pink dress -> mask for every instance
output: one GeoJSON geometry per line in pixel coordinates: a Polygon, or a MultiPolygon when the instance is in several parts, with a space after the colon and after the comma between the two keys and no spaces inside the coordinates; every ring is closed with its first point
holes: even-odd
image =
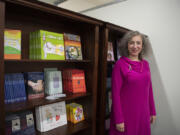
{"type": "Polygon", "coordinates": [[[112,76],[112,100],[111,121],[109,134],[112,135],[149,135],[151,134],[150,127],[150,116],[152,115],[156,115],[155,105],[154,102],[152,86],[151,79],[150,69],[149,65],[147,61],[143,59],[142,61],[133,61],[126,57],[122,56],[116,63],[113,69],[112,76]],[[116,124],[122,123],[123,121],[125,124],[125,132],[119,132],[115,127],[116,124]]]}

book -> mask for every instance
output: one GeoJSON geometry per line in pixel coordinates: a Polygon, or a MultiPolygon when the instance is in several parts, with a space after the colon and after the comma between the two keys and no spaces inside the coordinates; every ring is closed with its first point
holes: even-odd
{"type": "Polygon", "coordinates": [[[6,125],[5,123],[5,129],[6,135],[35,135],[34,121],[33,114],[31,111],[26,111],[24,112],[17,113],[11,114],[6,116],[5,121],[6,125]]]}
{"type": "Polygon", "coordinates": [[[108,97],[108,102],[109,112],[111,112],[112,100],[112,94],[111,90],[109,92],[108,90],[108,95],[107,99],[108,97]]]}
{"type": "Polygon", "coordinates": [[[83,109],[82,105],[75,103],[71,103],[66,105],[67,111],[67,115],[68,121],[69,121],[75,124],[80,122],[84,120],[84,116],[83,109]]]}
{"type": "Polygon", "coordinates": [[[62,87],[62,78],[61,71],[46,71],[46,78],[45,78],[46,80],[45,89],[46,87],[45,91],[46,95],[54,95],[61,94],[63,92],[62,87]]]}
{"type": "Polygon", "coordinates": [[[112,42],[108,42],[108,46],[107,57],[107,61],[114,61],[114,57],[113,46],[112,42]]]}
{"type": "Polygon", "coordinates": [[[5,29],[4,34],[4,59],[21,59],[21,31],[19,30],[5,29]]]}
{"type": "Polygon", "coordinates": [[[44,96],[44,73],[42,72],[27,72],[25,73],[24,73],[26,84],[26,86],[28,97],[29,100],[37,98],[43,98],[44,96]]]}
{"type": "Polygon", "coordinates": [[[81,60],[83,59],[82,56],[81,42],[80,37],[79,35],[70,34],[66,33],[64,33],[64,42],[65,46],[66,60],[81,60]]]}
{"type": "Polygon", "coordinates": [[[41,106],[35,108],[36,118],[36,120],[37,130],[41,132],[45,132],[53,129],[63,125],[67,124],[67,117],[66,112],[65,101],[60,102],[47,105],[41,106]]]}
{"type": "Polygon", "coordinates": [[[5,85],[4,85],[5,87],[4,88],[5,92],[4,90],[5,96],[5,103],[12,103],[16,102],[25,101],[26,99],[26,93],[24,81],[24,77],[22,73],[10,73],[12,74],[8,73],[10,74],[5,74],[5,83],[4,81],[5,85]]]}
{"type": "Polygon", "coordinates": [[[109,130],[110,126],[110,119],[109,118],[105,120],[105,129],[108,130],[109,130]]]}
{"type": "Polygon", "coordinates": [[[121,39],[117,39],[116,41],[117,51],[117,60],[120,59],[121,56],[119,51],[121,39]]]}
{"type": "Polygon", "coordinates": [[[63,86],[65,92],[76,93],[85,93],[86,91],[85,76],[84,70],[76,69],[65,69],[61,72],[63,72],[63,84],[64,88],[63,86]]]}
{"type": "Polygon", "coordinates": [[[63,34],[52,32],[47,31],[43,30],[39,30],[37,33],[36,37],[37,41],[36,48],[38,56],[38,59],[51,60],[65,60],[64,49],[64,43],[63,34]]]}
{"type": "Polygon", "coordinates": [[[31,32],[30,35],[30,55],[29,57],[33,59],[51,60],[65,60],[64,45],[64,43],[63,34],[59,33],[51,32],[43,30],[37,30],[39,31],[31,32]]]}

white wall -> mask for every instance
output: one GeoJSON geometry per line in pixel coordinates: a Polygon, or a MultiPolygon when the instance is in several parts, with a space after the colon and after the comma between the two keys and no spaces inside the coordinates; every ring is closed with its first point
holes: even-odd
{"type": "Polygon", "coordinates": [[[127,1],[109,6],[91,11],[83,13],[90,16],[128,28],[134,30],[138,30],[143,33],[149,36],[152,45],[149,50],[150,54],[148,57],[151,65],[152,78],[157,112],[157,119],[156,123],[152,127],[152,135],[180,135],[180,1],[178,0],[127,0],[127,1]]]}

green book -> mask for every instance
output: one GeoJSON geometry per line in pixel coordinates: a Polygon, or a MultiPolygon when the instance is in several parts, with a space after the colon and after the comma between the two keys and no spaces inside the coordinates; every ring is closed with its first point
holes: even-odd
{"type": "Polygon", "coordinates": [[[63,34],[56,33],[52,32],[45,31],[43,30],[39,30],[38,32],[37,30],[36,41],[37,41],[36,46],[36,50],[38,54],[38,59],[49,60],[65,60],[64,49],[64,45],[63,34]]]}

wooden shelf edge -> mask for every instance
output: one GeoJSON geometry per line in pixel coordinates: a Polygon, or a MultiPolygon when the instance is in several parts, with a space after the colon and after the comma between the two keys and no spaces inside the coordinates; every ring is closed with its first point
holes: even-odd
{"type": "Polygon", "coordinates": [[[98,25],[102,26],[103,25],[103,21],[99,20],[95,18],[84,15],[81,14],[76,12],[65,9],[52,5],[39,1],[35,0],[31,1],[23,0],[5,0],[3,1],[8,2],[19,5],[26,7],[28,7],[32,9],[34,9],[45,12],[52,14],[58,15],[59,16],[63,16],[69,19],[76,20],[84,22],[91,24],[98,25]]]}
{"type": "Polygon", "coordinates": [[[5,111],[6,113],[15,112],[21,111],[34,108],[35,107],[45,105],[52,104],[58,102],[71,100],[85,97],[93,95],[90,93],[79,93],[77,94],[67,94],[67,96],[65,97],[54,100],[48,100],[44,98],[31,100],[30,101],[28,100],[21,102],[13,103],[9,104],[5,104],[5,111]]]}
{"type": "Polygon", "coordinates": [[[36,131],[36,135],[71,135],[75,133],[77,133],[86,129],[90,128],[91,126],[90,122],[89,124],[85,119],[84,121],[80,122],[76,124],[75,124],[68,122],[68,124],[64,125],[59,127],[46,132],[42,132],[36,131]]]}
{"type": "Polygon", "coordinates": [[[54,63],[54,62],[67,63],[81,63],[79,62],[84,63],[88,63],[92,61],[90,60],[34,60],[26,59],[23,59],[19,60],[4,60],[6,64],[7,61],[8,63],[11,62],[18,62],[21,63],[19,62],[25,63],[23,62],[29,63],[33,63],[31,62],[38,63],[45,63],[49,62],[54,63]]]}

